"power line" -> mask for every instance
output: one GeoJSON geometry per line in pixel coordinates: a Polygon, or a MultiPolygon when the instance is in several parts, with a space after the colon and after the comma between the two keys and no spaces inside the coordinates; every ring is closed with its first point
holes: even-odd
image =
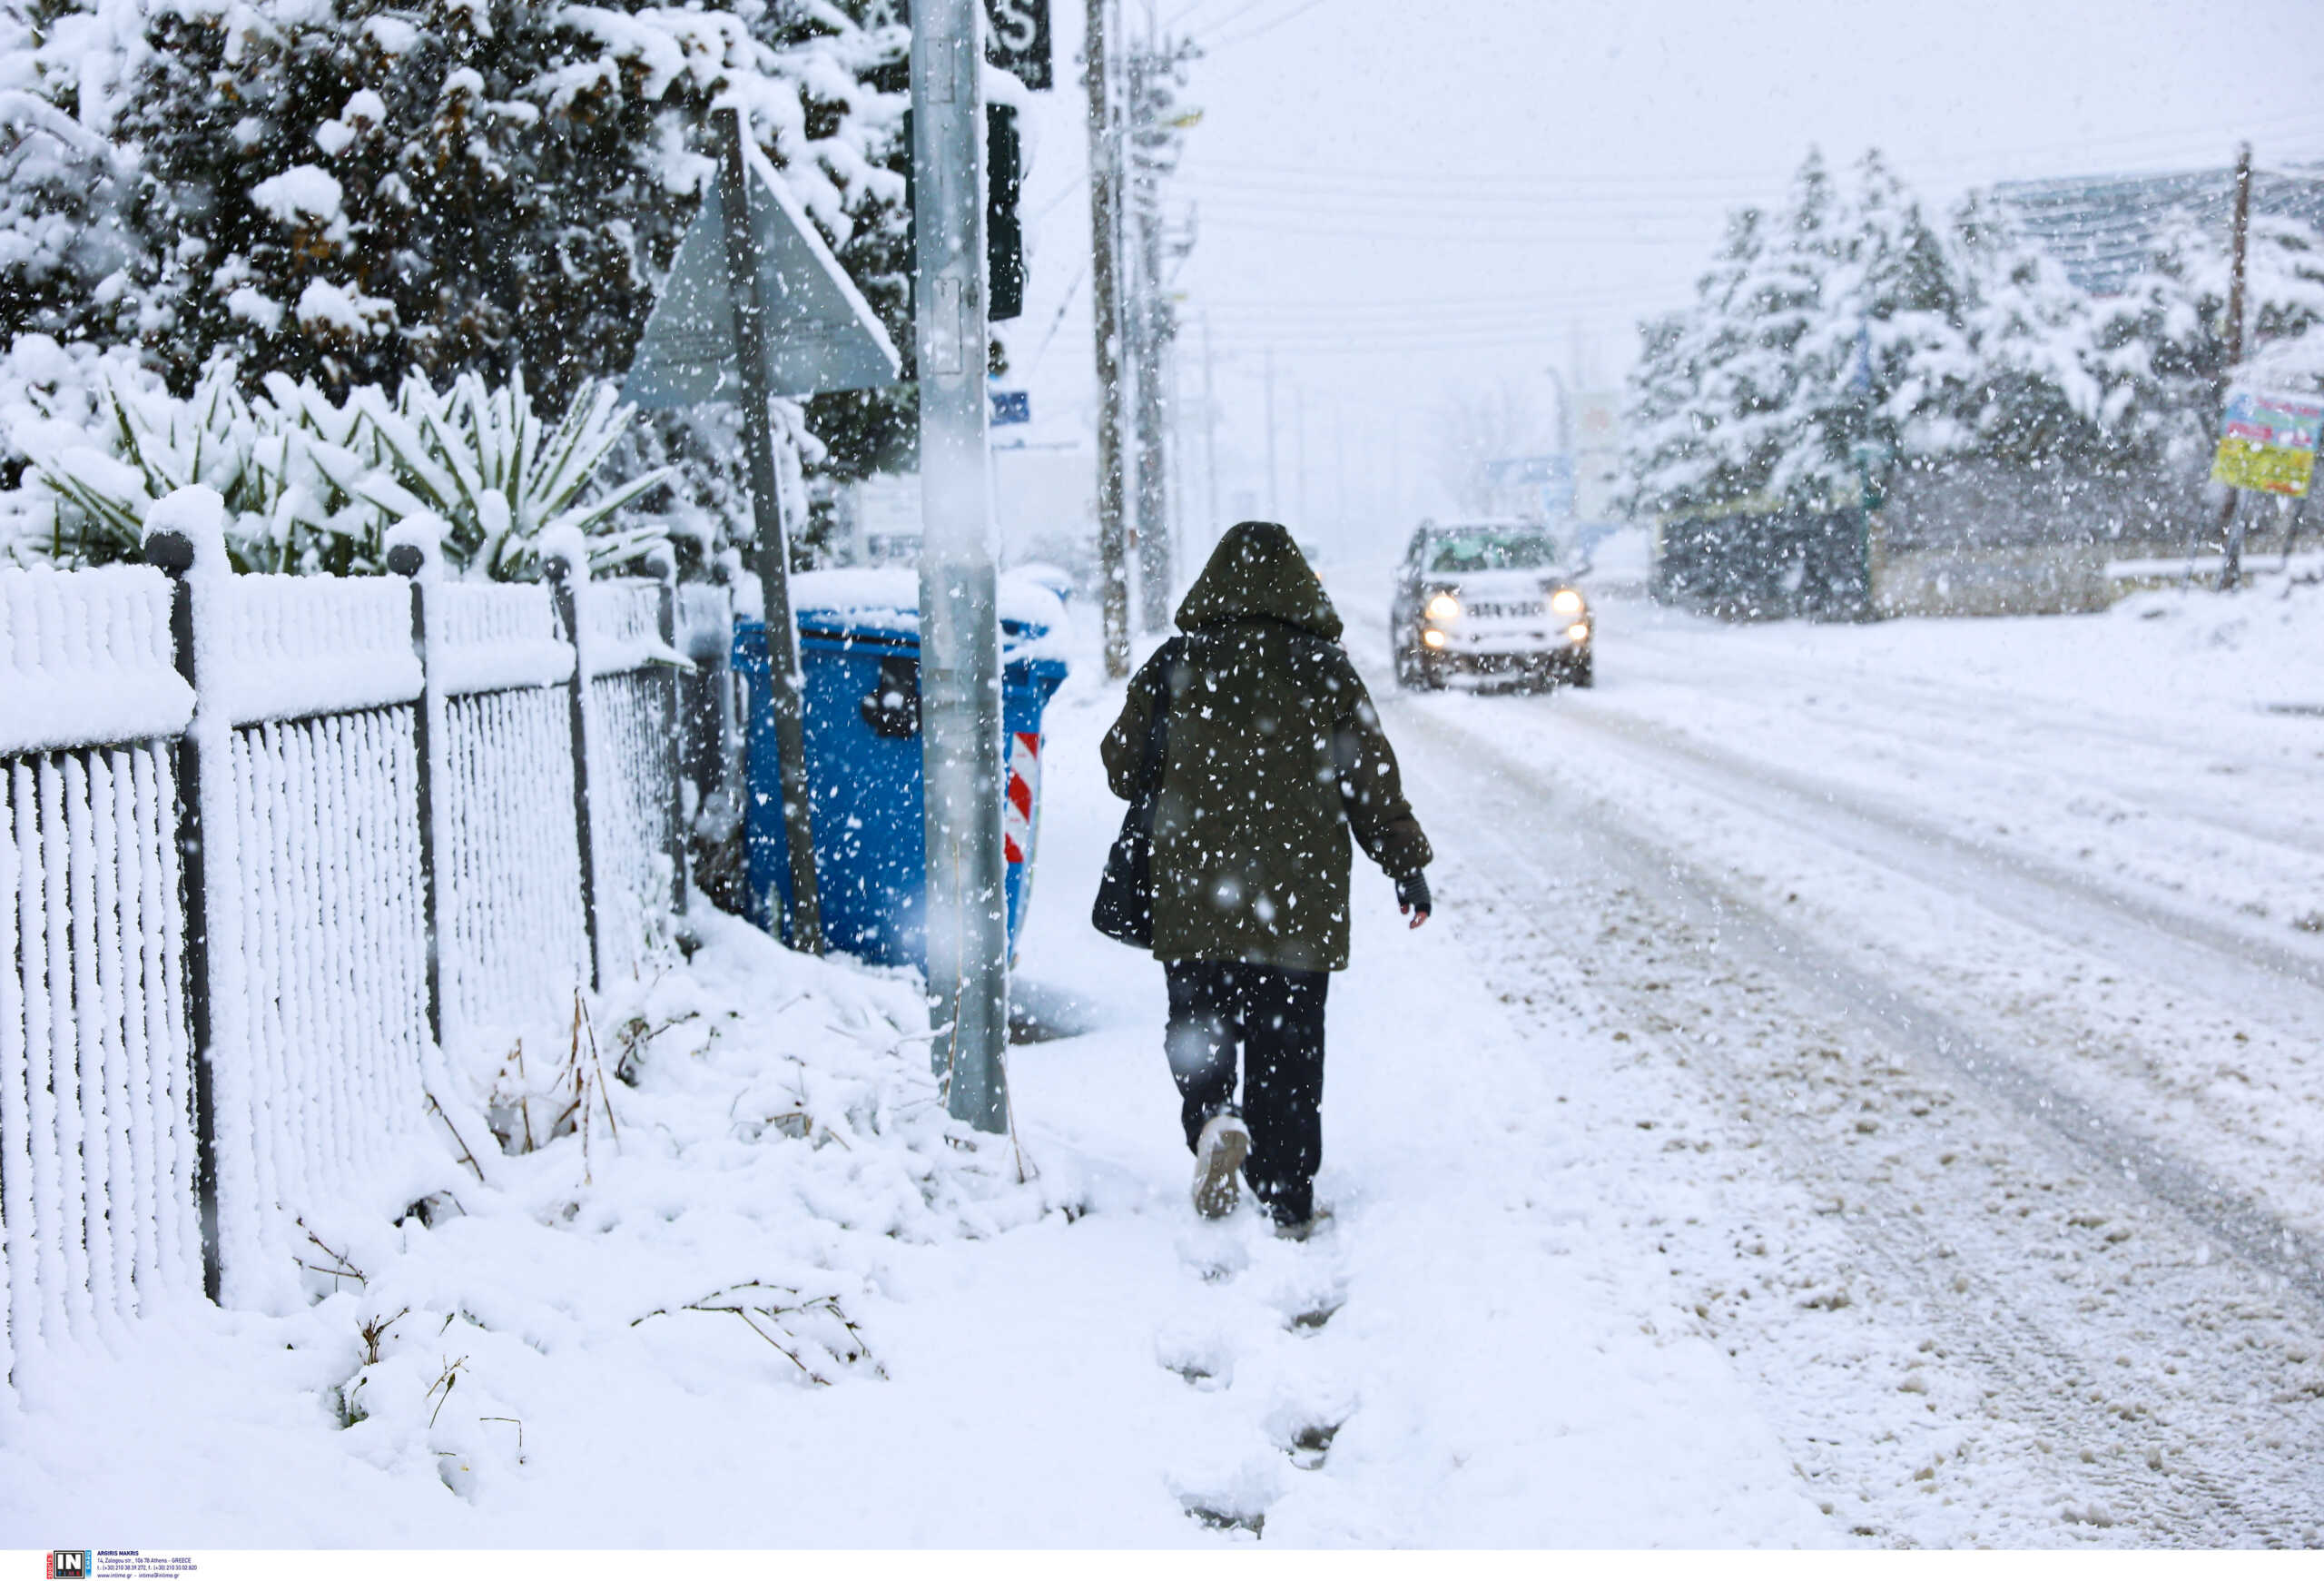
{"type": "MultiPolygon", "coordinates": [[[[1245,4],[1216,21],[1206,25],[1222,28],[1269,3],[1271,0],[1246,0],[1245,4]]],[[[1172,30],[1177,29],[1185,18],[1202,7],[1208,0],[1196,0],[1194,4],[1182,10],[1171,18],[1167,25],[1172,30]]]]}
{"type": "Polygon", "coordinates": [[[1238,35],[1218,40],[1210,46],[1213,51],[1235,47],[1274,30],[1315,8],[1323,0],[1305,0],[1292,10],[1252,27],[1238,35]]]}
{"type": "MultiPolygon", "coordinates": [[[[1260,164],[1239,161],[1219,168],[1210,180],[1225,183],[1255,183],[1275,176],[1310,191],[1319,183],[1341,183],[1369,189],[1412,185],[1433,191],[1483,186],[1498,192],[1531,186],[1610,186],[1629,190],[1736,188],[1762,189],[1788,183],[1794,172],[1732,171],[1660,174],[1578,172],[1570,173],[1392,169],[1260,164]]],[[[2324,131],[2324,113],[2309,111],[2225,126],[2216,124],[2170,131],[2149,131],[2063,143],[2001,148],[1902,162],[1884,154],[1883,163],[1901,175],[1904,170],[1977,171],[2014,158],[2138,145],[2164,145],[2172,151],[2210,149],[2223,153],[2236,139],[2306,127],[2324,131]]],[[[1182,173],[1191,179],[1202,178],[1206,168],[1202,161],[1189,159],[1182,173]]],[[[1836,176],[1853,161],[1826,165],[1836,176]]]]}

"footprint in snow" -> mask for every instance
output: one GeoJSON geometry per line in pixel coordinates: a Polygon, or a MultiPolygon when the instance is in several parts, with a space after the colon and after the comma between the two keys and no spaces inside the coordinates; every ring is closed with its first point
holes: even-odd
{"type": "Polygon", "coordinates": [[[1196,1224],[1180,1236],[1176,1246],[1181,1261],[1206,1283],[1218,1284],[1231,1280],[1248,1268],[1252,1257],[1247,1240],[1237,1232],[1235,1220],[1196,1224]]]}

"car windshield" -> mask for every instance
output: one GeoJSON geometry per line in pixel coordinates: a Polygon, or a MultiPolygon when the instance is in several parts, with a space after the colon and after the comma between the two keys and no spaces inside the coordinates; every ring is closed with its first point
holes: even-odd
{"type": "Polygon", "coordinates": [[[1548,538],[1537,532],[1516,530],[1465,533],[1442,539],[1435,544],[1428,567],[1433,572],[1455,574],[1492,570],[1542,568],[1552,564],[1555,551],[1548,538]]]}

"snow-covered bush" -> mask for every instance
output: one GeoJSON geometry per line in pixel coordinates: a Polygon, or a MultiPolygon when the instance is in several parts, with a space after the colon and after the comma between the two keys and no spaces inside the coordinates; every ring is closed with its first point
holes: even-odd
{"type": "MultiPolygon", "coordinates": [[[[468,372],[440,391],[416,372],[389,398],[375,386],[358,386],[337,402],[311,382],[268,373],[262,397],[245,399],[235,365],[220,361],[182,400],[118,363],[99,372],[94,389],[33,390],[5,416],[49,507],[45,541],[34,533],[11,546],[16,558],[94,565],[137,557],[149,507],[175,490],[197,483],[215,489],[226,503],[228,550],[241,570],[347,575],[380,571],[389,529],[422,512],[440,521],[446,562],[459,575],[506,581],[536,574],[540,535],[561,527],[588,535],[593,565],[611,568],[635,558],[661,540],[654,529],[620,526],[618,512],[666,478],[653,470],[582,498],[631,416],[606,385],[586,385],[554,426],[536,414],[520,376],[497,387],[468,372]]],[[[19,510],[28,524],[44,513],[19,510]]]]}

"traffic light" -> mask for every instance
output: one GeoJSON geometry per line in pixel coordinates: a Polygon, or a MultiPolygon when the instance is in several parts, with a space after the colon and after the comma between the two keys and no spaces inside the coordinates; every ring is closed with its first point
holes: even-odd
{"type": "MultiPolygon", "coordinates": [[[[1022,183],[1022,143],[1015,105],[986,104],[987,136],[986,249],[989,321],[1004,321],[1022,316],[1027,270],[1019,204],[1022,183]]],[[[917,256],[912,111],[905,110],[903,133],[908,225],[905,251],[909,311],[916,311],[917,256]]]]}

